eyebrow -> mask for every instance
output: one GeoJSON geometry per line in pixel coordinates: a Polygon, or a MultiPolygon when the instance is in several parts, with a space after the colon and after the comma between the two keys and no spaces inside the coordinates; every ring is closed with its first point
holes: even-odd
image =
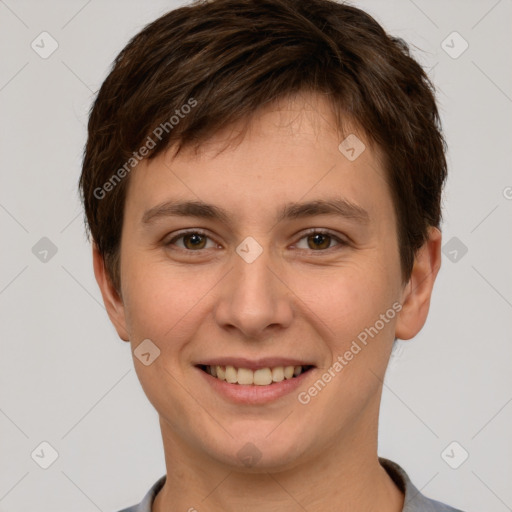
{"type": "MultiPolygon", "coordinates": [[[[278,214],[276,219],[277,223],[282,221],[316,216],[324,214],[335,215],[364,224],[370,222],[370,217],[367,211],[361,207],[343,198],[334,198],[330,199],[320,199],[302,203],[294,202],[285,204],[278,214]]],[[[142,223],[149,224],[159,219],[173,216],[202,218],[207,219],[217,220],[229,225],[231,224],[230,216],[227,210],[218,206],[200,201],[167,201],[149,209],[143,214],[142,223]]]]}

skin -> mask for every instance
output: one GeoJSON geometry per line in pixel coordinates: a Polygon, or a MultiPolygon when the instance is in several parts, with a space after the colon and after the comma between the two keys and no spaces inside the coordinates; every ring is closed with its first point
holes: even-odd
{"type": "Polygon", "coordinates": [[[160,348],[160,356],[147,367],[134,356],[134,366],[144,391],[159,414],[167,469],[167,482],[156,498],[152,512],[197,510],[204,511],[362,511],[401,512],[404,497],[377,460],[377,434],[382,385],[394,338],[411,339],[421,330],[427,318],[432,290],[440,266],[441,232],[431,227],[429,239],[417,253],[412,276],[407,284],[402,284],[394,208],[376,147],[372,149],[362,133],[352,130],[367,146],[357,159],[351,163],[337,148],[343,138],[336,130],[329,104],[317,95],[303,95],[268,106],[258,112],[241,142],[218,153],[237,129],[236,125],[213,136],[197,155],[186,149],[174,159],[169,151],[148,163],[144,160],[130,174],[121,244],[121,294],[114,292],[98,250],[93,246],[94,271],[110,318],[122,340],[131,342],[132,351],[147,337],[160,348]],[[317,366],[299,390],[266,405],[237,405],[217,395],[193,366],[202,359],[227,355],[238,357],[289,356],[311,361],[317,366]],[[339,216],[324,215],[275,223],[277,213],[284,203],[342,196],[368,211],[370,221],[364,225],[339,216]],[[397,300],[403,308],[306,406],[298,401],[297,392],[307,390],[350,346],[359,333],[376,322],[397,300]],[[189,217],[166,217],[146,226],[141,219],[147,210],[169,199],[203,200],[228,210],[232,227],[217,220],[189,217]],[[262,254],[250,265],[234,251],[246,236],[254,237],[263,249],[262,254]],[[197,248],[183,237],[166,246],[180,229],[201,228],[208,236],[197,248]],[[256,446],[262,458],[252,467],[246,467],[236,454],[248,441],[256,446]],[[348,243],[340,246],[335,238],[317,241],[303,232],[310,227],[329,231],[348,243]]]}

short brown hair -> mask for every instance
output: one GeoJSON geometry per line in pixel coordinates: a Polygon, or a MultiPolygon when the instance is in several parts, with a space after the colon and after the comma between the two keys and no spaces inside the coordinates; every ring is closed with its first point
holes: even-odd
{"type": "Polygon", "coordinates": [[[439,227],[441,220],[441,194],[447,172],[445,154],[446,149],[435,99],[435,89],[422,67],[411,57],[408,46],[402,39],[389,36],[371,16],[358,8],[328,0],[200,0],[169,12],[147,26],[130,41],[117,57],[92,106],[88,126],[88,134],[79,186],[90,233],[104,259],[107,272],[116,289],[120,291],[119,256],[124,207],[129,174],[126,163],[134,164],[134,153],[156,137],[160,140],[144,156],[150,160],[175,142],[177,154],[182,147],[199,145],[220,130],[237,121],[249,120],[256,111],[270,102],[301,92],[318,92],[328,98],[336,115],[338,127],[343,133],[343,118],[359,127],[372,145],[377,144],[384,154],[386,175],[397,216],[397,228],[403,283],[409,281],[416,251],[427,239],[429,226],[439,227]],[[195,105],[185,115],[184,105],[195,105]]]}

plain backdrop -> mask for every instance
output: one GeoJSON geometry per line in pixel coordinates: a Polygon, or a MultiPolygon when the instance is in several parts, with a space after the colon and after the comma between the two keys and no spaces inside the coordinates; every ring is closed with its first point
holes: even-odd
{"type": "MultiPolygon", "coordinates": [[[[0,512],[115,511],[138,502],[165,469],[157,414],[144,395],[134,372],[129,345],[120,341],[108,319],[92,272],[91,249],[85,235],[77,188],[89,108],[116,55],[144,25],[181,4],[171,0],[44,1],[0,0],[0,173],[0,221],[2,246],[0,272],[1,348],[0,369],[0,512]],[[41,467],[42,454],[51,458],[54,449],[58,457],[46,470],[41,467]],[[59,47],[45,59],[40,52],[52,50],[52,44],[59,47]]],[[[504,512],[512,509],[512,320],[512,171],[512,30],[512,0],[446,1],[407,0],[381,1],[352,1],[373,15],[389,33],[404,38],[434,81],[448,145],[449,177],[444,197],[443,262],[434,290],[429,319],[416,339],[398,344],[386,378],[381,413],[379,454],[400,463],[423,494],[470,512],[504,512]]]]}

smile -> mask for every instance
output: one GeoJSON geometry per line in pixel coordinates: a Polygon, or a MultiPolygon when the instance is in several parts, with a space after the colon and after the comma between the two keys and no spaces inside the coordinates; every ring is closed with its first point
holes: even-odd
{"type": "Polygon", "coordinates": [[[200,369],[219,380],[234,384],[245,385],[266,386],[286,380],[292,379],[310,370],[313,366],[309,365],[305,366],[300,365],[296,366],[281,366],[260,368],[253,371],[247,368],[239,368],[229,365],[224,366],[220,365],[198,365],[200,369]]]}

